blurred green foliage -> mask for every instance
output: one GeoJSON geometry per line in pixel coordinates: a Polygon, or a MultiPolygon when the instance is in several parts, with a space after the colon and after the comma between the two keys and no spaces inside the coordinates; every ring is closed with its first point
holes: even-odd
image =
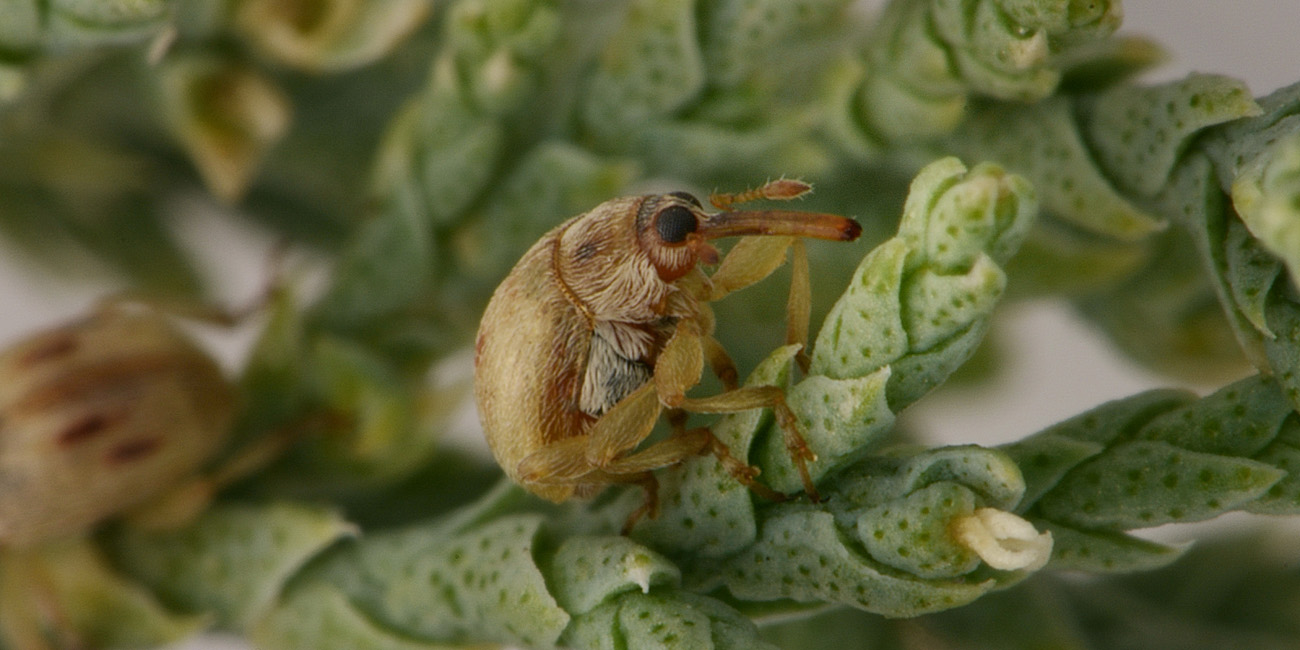
{"type": "MultiPolygon", "coordinates": [[[[1289,516],[1300,509],[1300,85],[1254,100],[1236,79],[1208,74],[1148,87],[1130,80],[1162,57],[1154,43],[1119,34],[1119,0],[893,0],[871,16],[848,0],[53,0],[0,0],[0,232],[45,272],[67,272],[77,257],[91,254],[142,291],[194,300],[205,284],[173,230],[180,204],[231,207],[278,238],[331,260],[325,291],[308,302],[286,286],[267,308],[268,322],[239,381],[245,403],[231,451],[278,428],[309,423],[295,447],[181,530],[152,531],[117,522],[89,539],[0,554],[0,647],[24,650],[75,638],[89,647],[138,647],[168,642],[209,626],[248,635],[260,648],[442,648],[504,643],[543,648],[960,647],[1023,648],[1295,647],[1294,570],[1271,570],[1258,538],[1243,537],[1188,551],[1132,533],[1159,524],[1200,521],[1234,510],[1289,516]],[[803,177],[817,188],[799,207],[851,215],[864,224],[863,243],[811,245],[815,332],[808,373],[791,368],[796,349],[782,344],[785,292],[749,290],[717,304],[718,335],[753,385],[781,385],[818,460],[810,467],[825,502],[759,500],[708,455],[659,472],[663,512],[618,536],[640,493],[616,488],[591,501],[547,505],[504,483],[491,463],[443,444],[439,437],[471,390],[462,368],[484,304],[524,250],[555,225],[617,195],[666,190],[739,191],[779,176],[803,177]],[[1118,399],[1001,448],[917,446],[895,419],[975,355],[1000,299],[1067,299],[1133,360],[1179,381],[1233,382],[1206,397],[1169,389],[1118,399]],[[65,630],[27,603],[27,575],[42,573],[65,630]],[[1079,582],[1066,569],[1104,575],[1079,582]]],[[[724,415],[712,427],[732,454],[762,468],[762,481],[785,493],[803,488],[768,412],[724,415]]]]}

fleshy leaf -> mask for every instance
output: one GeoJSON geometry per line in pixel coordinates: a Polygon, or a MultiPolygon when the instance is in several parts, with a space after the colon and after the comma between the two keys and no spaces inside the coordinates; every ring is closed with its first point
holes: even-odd
{"type": "Polygon", "coordinates": [[[1177,560],[1188,547],[1172,547],[1114,531],[1098,531],[1075,528],[1052,522],[1034,520],[1035,525],[1052,533],[1053,539],[1053,552],[1049,567],[1053,569],[1086,571],[1092,573],[1124,573],[1147,570],[1163,567],[1177,560]]]}
{"type": "Polygon", "coordinates": [[[959,484],[973,491],[979,498],[980,505],[1010,510],[1021,500],[1025,487],[1019,467],[1005,454],[996,450],[970,445],[929,449],[898,457],[884,456],[868,458],[842,473],[835,482],[836,490],[828,503],[834,511],[852,513],[854,508],[871,507],[908,494],[937,482],[945,481],[959,484]]]}
{"type": "MultiPolygon", "coordinates": [[[[1258,499],[1245,507],[1246,510],[1263,514],[1286,515],[1293,515],[1300,512],[1300,448],[1294,444],[1278,440],[1254,457],[1288,473],[1258,499]]],[[[1293,418],[1289,425],[1292,430],[1300,429],[1300,425],[1293,418]]]]}
{"type": "Polygon", "coordinates": [[[1242,117],[1258,115],[1261,111],[1241,81],[1217,75],[1194,74],[1182,80],[1153,87],[1118,86],[1083,104],[1085,132],[1100,165],[1120,187],[1139,196],[1152,196],[1164,187],[1191,137],[1204,128],[1242,117]]]}
{"type": "Polygon", "coordinates": [[[648,594],[653,586],[680,586],[680,572],[677,567],[658,554],[624,537],[595,537],[579,536],[564,540],[551,559],[550,582],[556,601],[569,613],[575,615],[586,614],[602,603],[624,592],[635,591],[648,594]]]}
{"type": "Polygon", "coordinates": [[[533,556],[542,519],[536,515],[500,515],[479,523],[464,520],[464,511],[441,522],[391,533],[371,535],[332,557],[332,563],[321,567],[321,578],[339,586],[353,604],[378,626],[420,638],[441,640],[510,643],[534,647],[552,647],[571,617],[557,605],[533,556]]]}
{"type": "Polygon", "coordinates": [[[1030,106],[1006,106],[988,107],[974,112],[957,131],[950,142],[952,149],[970,158],[996,160],[1013,172],[1024,175],[1038,191],[1044,213],[1063,220],[1081,229],[1125,241],[1138,240],[1165,227],[1162,219],[1139,208],[1119,192],[1097,167],[1079,131],[1072,106],[1066,98],[1054,97],[1030,106]]]}
{"type": "Polygon", "coordinates": [[[1231,193],[1233,204],[1242,221],[1263,248],[1281,259],[1287,265],[1293,285],[1300,285],[1300,228],[1295,224],[1300,223],[1300,149],[1300,121],[1295,131],[1284,136],[1254,160],[1242,168],[1233,182],[1231,193]]]}
{"type": "Polygon", "coordinates": [[[735,87],[764,72],[764,67],[779,63],[779,56],[793,41],[797,43],[822,30],[833,19],[842,19],[843,8],[852,0],[728,0],[700,3],[703,54],[710,82],[723,87],[735,87]]]}
{"type": "Polygon", "coordinates": [[[1004,275],[995,262],[1011,257],[1028,229],[1036,207],[1033,191],[1024,181],[991,165],[980,165],[969,171],[954,158],[934,162],[918,173],[910,190],[898,236],[877,247],[862,261],[847,290],[831,310],[818,335],[812,355],[811,373],[841,379],[865,376],[886,365],[894,365],[889,384],[889,406],[896,411],[919,398],[969,358],[987,326],[987,317],[1004,287],[1004,275]]]}
{"type": "Polygon", "coordinates": [[[1023,513],[1044,494],[1053,488],[1070,469],[1105,449],[1101,444],[1075,439],[1049,430],[1000,447],[1020,468],[1026,486],[1025,493],[1017,507],[1017,512],[1023,513]]]}
{"type": "Polygon", "coordinates": [[[334,542],[355,532],[331,511],[299,505],[280,504],[265,506],[225,505],[212,508],[188,527],[174,531],[152,532],[124,526],[109,537],[108,546],[116,563],[126,572],[151,587],[171,605],[188,612],[213,612],[221,625],[235,630],[249,624],[270,607],[287,581],[311,558],[334,542]]]}
{"type": "Polygon", "coordinates": [[[951,482],[937,482],[898,499],[867,510],[857,520],[858,535],[870,555],[878,561],[921,578],[949,578],[966,574],[978,567],[980,557],[953,538],[949,530],[953,520],[975,512],[976,496],[967,488],[951,482]]]}
{"type": "Polygon", "coordinates": [[[160,89],[165,117],[176,137],[189,153],[210,191],[222,201],[233,203],[246,193],[259,166],[272,148],[288,132],[291,110],[287,96],[268,78],[251,68],[230,63],[215,58],[175,57],[166,62],[160,75],[160,89]]]}
{"type": "Polygon", "coordinates": [[[1208,519],[1257,499],[1282,478],[1284,472],[1262,462],[1190,451],[1163,442],[1136,441],[1119,444],[1078,466],[1037,503],[1041,512],[1050,519],[1087,528],[1134,529],[1172,522],[1208,519]]]}
{"type": "Polygon", "coordinates": [[[1157,417],[1143,426],[1139,434],[1139,439],[1164,441],[1190,450],[1217,454],[1252,457],[1277,437],[1284,420],[1290,416],[1294,409],[1275,382],[1257,375],[1237,382],[1183,407],[1174,409],[1157,417]]]}
{"type": "Polygon", "coordinates": [[[751,622],[734,610],[717,601],[688,592],[655,590],[649,593],[629,592],[575,619],[562,639],[565,646],[593,650],[618,650],[622,648],[645,648],[649,649],[698,648],[702,650],[777,650],[757,638],[757,631],[751,622]]]}
{"type": "Polygon", "coordinates": [[[756,600],[787,598],[802,602],[840,602],[892,617],[911,616],[958,606],[975,599],[995,586],[993,578],[983,581],[959,580],[952,581],[924,580],[888,569],[863,556],[843,539],[830,513],[811,511],[794,511],[766,520],[756,544],[717,567],[717,580],[737,598],[756,600]]]}
{"type": "Polygon", "coordinates": [[[702,54],[696,41],[695,0],[637,0],[629,6],[627,19],[603,55],[586,96],[583,114],[586,124],[603,138],[614,139],[625,136],[628,129],[648,120],[664,117],[697,97],[705,85],[702,54]]]}
{"type": "Polygon", "coordinates": [[[313,72],[346,70],[370,63],[386,54],[420,25],[430,12],[431,0],[402,0],[373,3],[355,0],[329,0],[310,6],[266,0],[244,0],[236,5],[233,21],[235,27],[264,54],[281,62],[313,72]]]}
{"type": "Polygon", "coordinates": [[[890,143],[945,135],[963,118],[971,94],[1028,102],[1044,99],[1056,89],[1064,63],[1078,64],[1078,59],[1106,54],[1093,54],[1089,46],[1105,40],[1119,25],[1119,2],[1009,2],[1005,0],[898,0],[887,4],[873,31],[865,53],[868,70],[860,94],[859,119],[869,134],[890,143]]]}
{"type": "Polygon", "coordinates": [[[464,649],[464,643],[447,644],[415,640],[404,634],[382,628],[351,603],[347,596],[331,585],[316,581],[291,588],[282,600],[251,628],[248,639],[258,648],[311,648],[315,650],[445,650],[464,649]]]}
{"type": "MultiPolygon", "coordinates": [[[[787,394],[787,402],[797,417],[800,430],[809,446],[818,457],[807,465],[814,482],[841,467],[857,460],[870,449],[871,445],[892,429],[894,418],[885,399],[890,370],[886,367],[866,377],[840,380],[818,375],[811,376],[795,385],[787,394]]],[[[758,451],[757,463],[763,470],[762,479],[772,488],[782,492],[795,492],[803,488],[801,479],[778,432],[769,429],[765,442],[758,451]]]]}

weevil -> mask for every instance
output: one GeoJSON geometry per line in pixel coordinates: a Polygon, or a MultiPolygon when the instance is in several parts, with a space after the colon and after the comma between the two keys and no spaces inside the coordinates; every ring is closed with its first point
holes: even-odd
{"type": "Polygon", "coordinates": [[[783,433],[786,447],[801,473],[807,495],[818,499],[806,465],[815,458],[805,443],[780,388],[771,386],[737,387],[735,366],[713,334],[714,318],[708,303],[764,278],[785,261],[787,248],[793,250],[793,278],[788,307],[788,341],[801,344],[807,337],[809,293],[807,259],[799,237],[851,242],[862,232],[859,223],[839,215],[783,210],[735,210],[732,206],[756,199],[791,199],[811,189],[800,181],[778,180],[744,193],[714,195],[710,201],[720,212],[708,214],[698,199],[684,192],[617,198],[558,225],[532,246],[493,293],[482,319],[475,343],[475,392],[479,416],[490,448],[507,475],[532,493],[556,502],[593,495],[611,484],[638,483],[645,487],[646,503],[629,517],[627,529],[640,517],[657,514],[657,482],[652,472],[702,453],[714,453],[732,475],[766,498],[784,498],[757,481],[757,469],[732,456],[707,428],[685,428],[686,412],[725,413],[771,407],[783,433]],[[705,360],[725,385],[722,394],[688,398],[685,393],[701,380],[705,360]],[[699,266],[720,263],[712,239],[743,236],[710,277],[699,266]],[[639,449],[665,409],[674,430],[668,437],[639,449]]]}

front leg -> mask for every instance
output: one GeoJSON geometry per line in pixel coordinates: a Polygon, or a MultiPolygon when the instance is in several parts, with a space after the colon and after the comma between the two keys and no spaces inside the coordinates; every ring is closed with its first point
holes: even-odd
{"type": "MultiPolygon", "coordinates": [[[[785,260],[787,250],[791,250],[791,283],[787,305],[787,326],[786,343],[806,345],[808,338],[811,304],[810,278],[806,248],[801,239],[790,237],[765,237],[756,236],[744,238],[733,247],[711,279],[714,288],[708,300],[716,301],[737,290],[751,285],[771,275],[785,260]]],[[[797,360],[802,370],[806,372],[811,364],[806,351],[800,351],[797,360]]]]}

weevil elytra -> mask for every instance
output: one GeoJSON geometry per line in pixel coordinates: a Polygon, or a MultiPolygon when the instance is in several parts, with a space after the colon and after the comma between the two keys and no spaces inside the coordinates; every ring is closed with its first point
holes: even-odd
{"type": "Polygon", "coordinates": [[[492,296],[478,331],[475,352],[475,391],[478,410],[489,446],[507,475],[530,491],[554,502],[591,495],[614,483],[640,483],[646,487],[646,503],[628,521],[657,512],[657,485],[652,472],[701,453],[714,453],[735,477],[765,497],[783,498],[756,480],[757,470],[730,456],[707,428],[685,428],[685,412],[722,413],[772,407],[811,498],[818,498],[805,464],[813,458],[778,387],[737,387],[735,366],[713,334],[713,315],[708,303],[764,278],[784,261],[787,249],[793,249],[793,280],[790,295],[788,340],[799,344],[806,340],[809,302],[807,260],[799,237],[849,241],[861,234],[858,222],[838,215],[782,210],[733,210],[732,205],[760,198],[789,200],[811,189],[802,182],[781,179],[745,193],[712,196],[711,203],[722,212],[707,214],[694,196],[681,192],[613,199],[563,223],[542,237],[522,258],[492,296]],[[726,387],[719,395],[694,399],[684,394],[701,380],[705,359],[726,387]],[[744,235],[711,277],[697,266],[718,263],[720,255],[709,240],[744,235]],[[674,430],[668,438],[638,449],[666,408],[674,430]]]}

